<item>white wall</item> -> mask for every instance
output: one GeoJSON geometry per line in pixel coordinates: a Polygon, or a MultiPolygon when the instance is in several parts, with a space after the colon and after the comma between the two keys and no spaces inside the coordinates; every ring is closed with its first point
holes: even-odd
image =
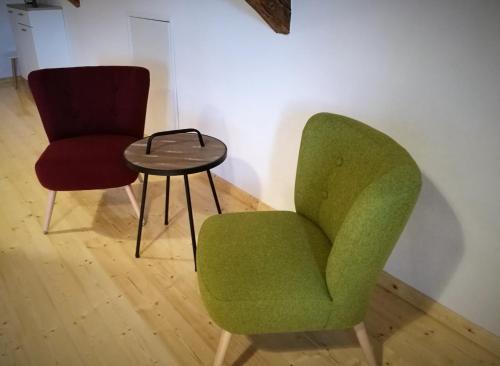
{"type": "Polygon", "coordinates": [[[10,52],[15,52],[16,48],[13,34],[11,29],[6,4],[13,1],[0,0],[0,78],[4,78],[12,76],[12,71],[11,62],[9,56],[10,52]]]}
{"type": "Polygon", "coordinates": [[[276,208],[292,209],[294,176],[301,130],[309,116],[320,111],[329,111],[352,116],[388,133],[409,150],[425,174],[423,190],[414,215],[387,266],[389,272],[473,321],[500,335],[500,224],[500,2],[493,0],[430,0],[372,1],[294,0],[291,35],[277,35],[241,0],[146,0],[84,0],[79,10],[63,2],[74,64],[130,63],[126,15],[145,15],[171,20],[173,28],[181,127],[197,127],[226,141],[229,148],[229,159],[216,172],[276,208]]]}

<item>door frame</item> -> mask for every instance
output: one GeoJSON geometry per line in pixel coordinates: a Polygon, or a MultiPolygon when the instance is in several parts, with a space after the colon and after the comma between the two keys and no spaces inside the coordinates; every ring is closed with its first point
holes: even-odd
{"type": "Polygon", "coordinates": [[[167,103],[171,102],[174,109],[173,115],[174,119],[172,126],[175,129],[179,129],[179,110],[178,93],[176,73],[174,35],[173,26],[171,20],[165,19],[161,19],[155,16],[141,13],[127,13],[127,27],[128,35],[129,55],[132,64],[133,62],[133,48],[131,18],[139,19],[163,22],[163,23],[167,23],[169,44],[169,55],[168,60],[169,64],[168,73],[169,80],[173,89],[173,97],[171,101],[166,101],[167,103]]]}

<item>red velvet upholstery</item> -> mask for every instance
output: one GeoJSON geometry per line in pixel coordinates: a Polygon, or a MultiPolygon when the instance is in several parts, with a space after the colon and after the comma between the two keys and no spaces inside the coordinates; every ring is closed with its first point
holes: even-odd
{"type": "Polygon", "coordinates": [[[124,149],[132,142],[143,137],[147,101],[149,86],[149,72],[145,68],[128,66],[98,66],[36,70],[30,73],[28,80],[46,132],[50,143],[36,164],[36,173],[42,185],[49,190],[60,191],[110,188],[128,185],[137,178],[137,174],[126,167],[123,155],[124,149]]]}
{"type": "Polygon", "coordinates": [[[143,137],[147,100],[149,85],[149,72],[145,68],[125,66],[99,66],[95,67],[81,67],[37,70],[29,74],[29,84],[39,111],[47,136],[51,142],[58,139],[93,134],[116,134],[133,136],[139,138],[143,137]]]}
{"type": "Polygon", "coordinates": [[[41,155],[35,166],[36,173],[41,184],[47,189],[56,191],[83,190],[119,187],[130,184],[137,179],[137,173],[128,168],[124,163],[123,152],[128,145],[137,140],[135,137],[120,135],[89,135],[85,136],[63,139],[52,142],[41,155]]]}

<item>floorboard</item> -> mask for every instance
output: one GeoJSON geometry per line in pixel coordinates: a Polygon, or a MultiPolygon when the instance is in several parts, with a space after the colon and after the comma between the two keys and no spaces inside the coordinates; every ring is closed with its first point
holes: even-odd
{"type": "MultiPolygon", "coordinates": [[[[32,166],[47,143],[36,109],[24,83],[16,90],[8,83],[0,83],[0,90],[0,228],[0,365],[211,365],[221,330],[209,318],[200,300],[193,264],[182,179],[173,178],[171,192],[170,225],[163,226],[164,179],[153,177],[148,191],[147,224],[144,228],[141,259],[134,259],[134,253],[137,222],[124,189],[58,193],[49,235],[42,235],[42,227],[47,193],[38,183],[32,166]]],[[[500,359],[492,350],[471,341],[382,288],[377,287],[371,302],[366,321],[377,356],[384,366],[397,365],[500,365],[500,359]]],[[[340,331],[256,336],[233,336],[226,359],[227,365],[366,365],[365,360],[352,331],[340,331]]],[[[202,174],[191,178],[196,232],[205,218],[216,213],[206,175],[202,174]]],[[[250,210],[248,206],[233,195],[218,191],[224,212],[250,210]]],[[[133,184],[136,195],[140,196],[140,183],[133,184]]]]}

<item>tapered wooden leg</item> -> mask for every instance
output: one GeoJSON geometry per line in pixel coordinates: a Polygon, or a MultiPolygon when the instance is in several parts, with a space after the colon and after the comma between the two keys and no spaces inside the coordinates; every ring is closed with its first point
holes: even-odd
{"type": "Polygon", "coordinates": [[[140,217],[140,210],[134,193],[130,185],[128,185],[124,187],[126,191],[133,208],[138,218],[140,217]]]}
{"type": "Polygon", "coordinates": [[[142,185],[143,181],[143,178],[141,174],[139,172],[138,176],[138,180],[142,185]]]}
{"type": "Polygon", "coordinates": [[[369,366],[375,366],[377,365],[373,351],[368,336],[364,322],[362,322],[354,326],[354,329],[359,342],[367,360],[369,366]]]}
{"type": "Polygon", "coordinates": [[[55,201],[57,191],[49,191],[48,200],[46,209],[45,220],[43,229],[43,233],[46,234],[48,233],[48,230],[55,201]]]}
{"type": "Polygon", "coordinates": [[[223,363],[224,358],[230,341],[231,335],[232,334],[228,332],[224,330],[223,330],[220,338],[214,361],[213,366],[221,366],[223,363]]]}

